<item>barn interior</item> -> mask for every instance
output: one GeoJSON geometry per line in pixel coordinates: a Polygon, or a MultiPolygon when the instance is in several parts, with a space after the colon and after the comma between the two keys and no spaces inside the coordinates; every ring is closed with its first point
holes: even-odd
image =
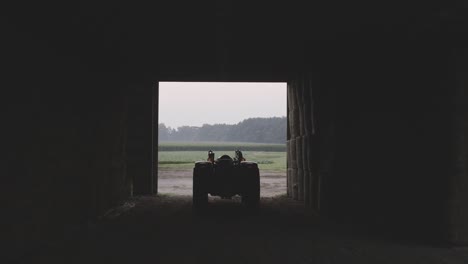
{"type": "Polygon", "coordinates": [[[345,224],[359,223],[392,233],[399,233],[424,241],[434,241],[454,246],[463,246],[468,244],[468,142],[467,87],[468,79],[467,6],[460,3],[437,1],[338,1],[334,2],[258,1],[224,1],[160,1],[143,4],[125,2],[69,4],[65,2],[12,4],[2,10],[2,46],[4,117],[3,131],[6,163],[2,168],[7,200],[5,217],[8,226],[5,236],[10,242],[7,258],[18,261],[46,242],[88,233],[105,213],[132,197],[149,197],[157,194],[157,172],[154,168],[157,141],[158,81],[288,82],[288,199],[304,206],[306,213],[345,224]]]}

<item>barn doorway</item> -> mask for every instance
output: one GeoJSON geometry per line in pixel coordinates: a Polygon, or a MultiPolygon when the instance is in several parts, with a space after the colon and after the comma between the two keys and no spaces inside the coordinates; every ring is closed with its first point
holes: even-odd
{"type": "Polygon", "coordinates": [[[213,150],[216,159],[222,155],[228,155],[233,158],[237,149],[241,150],[246,160],[257,163],[260,171],[261,197],[270,197],[282,195],[286,195],[287,187],[286,141],[287,137],[287,83],[282,82],[158,82],[158,153],[153,161],[157,164],[158,186],[158,193],[165,195],[192,195],[192,178],[195,161],[206,161],[208,157],[208,151],[213,150]]]}

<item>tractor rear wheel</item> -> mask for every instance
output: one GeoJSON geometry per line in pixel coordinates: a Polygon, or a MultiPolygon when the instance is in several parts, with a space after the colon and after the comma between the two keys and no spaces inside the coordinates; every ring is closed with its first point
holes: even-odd
{"type": "Polygon", "coordinates": [[[207,173],[207,169],[195,167],[193,173],[193,207],[197,209],[202,208],[206,206],[208,202],[208,195],[204,181],[204,179],[208,176],[207,173]]]}
{"type": "Polygon", "coordinates": [[[242,196],[242,203],[247,207],[251,209],[255,209],[258,208],[260,201],[260,180],[258,167],[254,169],[247,169],[246,172],[246,190],[242,196]]]}

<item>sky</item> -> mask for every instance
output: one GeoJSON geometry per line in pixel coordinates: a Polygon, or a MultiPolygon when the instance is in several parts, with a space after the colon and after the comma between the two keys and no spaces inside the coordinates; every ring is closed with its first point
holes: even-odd
{"type": "Polygon", "coordinates": [[[185,125],[192,126],[201,126],[204,124],[236,124],[245,119],[255,117],[279,117],[286,116],[287,107],[286,100],[286,83],[257,83],[235,82],[224,83],[218,82],[159,82],[159,123],[163,123],[167,126],[174,128],[185,125]]]}

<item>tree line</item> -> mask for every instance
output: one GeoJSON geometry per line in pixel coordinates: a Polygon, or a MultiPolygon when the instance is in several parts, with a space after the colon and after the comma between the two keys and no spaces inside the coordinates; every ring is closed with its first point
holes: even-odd
{"type": "Polygon", "coordinates": [[[183,126],[176,128],[167,127],[164,123],[159,124],[159,141],[182,141],[186,142],[197,141],[230,142],[244,142],[267,143],[283,143],[286,141],[287,123],[286,117],[271,117],[269,118],[252,118],[246,119],[236,124],[231,125],[227,124],[205,124],[200,127],[194,126],[183,126]]]}

